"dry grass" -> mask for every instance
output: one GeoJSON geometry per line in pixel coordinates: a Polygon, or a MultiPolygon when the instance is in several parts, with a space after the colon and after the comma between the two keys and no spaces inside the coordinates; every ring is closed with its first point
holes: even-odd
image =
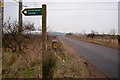
{"type": "Polygon", "coordinates": [[[71,49],[65,46],[63,42],[60,40],[60,42],[58,38],[59,37],[51,37],[48,41],[48,51],[52,53],[49,53],[49,55],[51,54],[56,57],[52,58],[53,60],[54,58],[54,60],[50,62],[54,62],[57,63],[53,65],[55,65],[54,68],[53,74],[53,78],[66,78],[64,77],[69,78],[67,77],[76,78],[89,78],[91,77],[89,72],[87,68],[86,69],[86,64],[84,64],[85,60],[82,59],[75,54],[74,55],[74,51],[71,49]],[[52,48],[52,40],[54,40],[54,39],[59,41],[59,46],[58,49],[54,51],[52,48]]]}
{"type": "Polygon", "coordinates": [[[57,58],[57,64],[55,72],[54,78],[65,78],[63,77],[69,78],[67,77],[76,78],[90,78],[90,76],[89,72],[86,67],[86,65],[82,62],[86,62],[84,60],[80,58],[75,54],[72,54],[75,52],[73,50],[67,47],[62,43],[60,41],[59,45],[60,45],[56,52],[55,51],[57,58]]]}
{"type": "Polygon", "coordinates": [[[75,53],[72,49],[68,47],[60,40],[59,44],[59,47],[55,52],[52,48],[52,41],[53,39],[57,39],[59,40],[56,36],[56,38],[54,37],[49,38],[49,40],[47,42],[48,47],[47,50],[45,62],[42,64],[42,60],[41,47],[41,42],[40,37],[31,36],[30,41],[29,40],[26,44],[28,49],[27,48],[24,52],[24,54],[18,54],[18,52],[13,53],[7,49],[9,51],[4,51],[4,49],[2,53],[3,65],[2,74],[3,78],[42,78],[42,72],[44,71],[45,73],[45,77],[50,78],[62,78],[66,77],[79,78],[90,78],[94,76],[92,75],[91,77],[91,74],[87,68],[88,65],[85,60],[82,59],[78,56],[75,53]],[[44,70],[43,68],[43,66],[41,65],[44,65],[44,70]]]}
{"type": "Polygon", "coordinates": [[[44,63],[42,63],[43,69],[42,67],[43,78],[51,78],[52,79],[54,75],[54,72],[56,68],[57,59],[55,55],[54,56],[54,52],[47,52],[47,54],[45,54],[45,56],[42,62],[44,63]]]}
{"type": "Polygon", "coordinates": [[[14,53],[12,53],[8,48],[7,51],[4,51],[3,49],[2,55],[3,53],[2,57],[3,55],[3,67],[2,72],[3,70],[2,74],[3,78],[36,78],[41,77],[42,72],[41,67],[41,58],[40,54],[41,56],[40,48],[41,50],[40,39],[39,37],[34,37],[34,36],[25,44],[27,44],[27,48],[29,49],[25,49],[23,54],[19,54],[17,51],[14,53]]]}
{"type": "MultiPolygon", "coordinates": [[[[12,54],[14,53],[9,53],[11,52],[7,53],[3,53],[6,55],[10,54],[8,55],[12,57],[9,57],[9,58],[5,60],[3,58],[3,71],[2,69],[3,73],[3,78],[38,78],[41,70],[40,67],[40,61],[30,62],[32,61],[27,60],[26,61],[27,57],[22,57],[24,56],[19,57],[15,57],[17,56],[12,54]],[[9,60],[6,62],[4,61],[9,60]]],[[[8,58],[6,57],[4,56],[4,58],[8,58]]]]}

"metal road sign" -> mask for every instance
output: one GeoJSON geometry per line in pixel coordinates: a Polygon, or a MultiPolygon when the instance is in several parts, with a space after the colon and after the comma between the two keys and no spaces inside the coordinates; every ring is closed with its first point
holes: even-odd
{"type": "Polygon", "coordinates": [[[26,16],[31,16],[38,15],[42,15],[42,8],[27,8],[23,10],[22,13],[26,16]]]}
{"type": "Polygon", "coordinates": [[[58,40],[52,40],[52,47],[53,49],[57,49],[58,47],[58,40]]]}

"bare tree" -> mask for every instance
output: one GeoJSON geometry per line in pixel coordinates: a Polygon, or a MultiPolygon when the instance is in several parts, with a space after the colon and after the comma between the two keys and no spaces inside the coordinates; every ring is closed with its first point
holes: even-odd
{"type": "Polygon", "coordinates": [[[84,29],[82,32],[85,36],[86,32],[84,29]]]}
{"type": "MultiPolygon", "coordinates": [[[[26,45],[25,44],[26,38],[28,41],[29,39],[27,39],[27,36],[28,35],[23,34],[19,34],[18,31],[18,25],[17,21],[10,22],[10,18],[8,21],[4,23],[3,30],[3,36],[4,34],[2,41],[3,39],[3,48],[9,48],[13,53],[17,51],[21,52],[22,51],[25,49],[27,49],[26,45]]],[[[23,31],[27,31],[25,32],[29,31],[34,30],[34,28],[33,24],[28,23],[30,24],[28,25],[27,23],[25,27],[24,25],[23,31]]]]}
{"type": "Polygon", "coordinates": [[[111,29],[110,32],[111,35],[115,35],[117,31],[115,29],[111,29]]]}
{"type": "Polygon", "coordinates": [[[95,31],[93,30],[91,30],[91,33],[86,36],[89,38],[94,38],[95,36],[95,31]]]}
{"type": "Polygon", "coordinates": [[[115,29],[111,29],[110,32],[111,36],[109,36],[113,39],[115,39],[115,36],[117,32],[115,29]]]}
{"type": "Polygon", "coordinates": [[[35,31],[34,23],[26,22],[25,21],[23,28],[23,32],[29,33],[30,32],[31,34],[31,31],[35,31]]]}

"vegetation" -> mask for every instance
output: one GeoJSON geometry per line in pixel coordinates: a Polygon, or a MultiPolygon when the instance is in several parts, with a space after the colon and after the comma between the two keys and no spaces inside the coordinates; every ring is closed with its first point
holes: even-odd
{"type": "Polygon", "coordinates": [[[75,35],[72,33],[66,33],[66,35],[75,35]]]}
{"type": "Polygon", "coordinates": [[[109,46],[115,48],[120,48],[119,43],[120,45],[119,39],[119,35],[107,34],[96,34],[92,32],[90,34],[76,35],[66,35],[66,37],[67,37],[75,38],[76,39],[85,41],[94,43],[102,45],[109,46]]]}
{"type": "Polygon", "coordinates": [[[43,74],[43,78],[49,78],[49,80],[53,78],[54,74],[54,71],[56,67],[56,63],[57,59],[55,55],[54,56],[54,51],[53,53],[49,52],[46,54],[46,58],[44,58],[44,61],[42,63],[43,68],[42,69],[43,74]]]}
{"type": "Polygon", "coordinates": [[[34,25],[33,23],[27,22],[24,23],[22,32],[20,33],[18,33],[18,25],[17,21],[10,22],[10,18],[8,21],[4,23],[3,30],[3,39],[2,39],[3,41],[2,46],[3,44],[2,50],[3,48],[2,52],[3,60],[2,59],[3,64],[2,73],[3,78],[36,78],[41,77],[41,74],[42,72],[40,68],[41,68],[41,56],[39,56],[40,52],[38,51],[40,50],[36,48],[40,48],[40,44],[39,47],[36,47],[39,45],[37,44],[41,42],[40,36],[38,37],[39,36],[34,36],[30,34],[27,34],[30,32],[34,30],[35,30],[34,25]]]}
{"type": "Polygon", "coordinates": [[[34,25],[29,22],[30,23],[24,23],[24,27],[23,28],[22,34],[18,33],[18,26],[17,21],[10,22],[10,18],[8,21],[4,23],[3,30],[3,36],[2,41],[3,39],[2,43],[3,41],[3,47],[4,49],[8,49],[12,51],[13,53],[17,51],[22,52],[23,52],[24,49],[28,49],[25,44],[29,39],[28,35],[23,34],[23,32],[27,32],[27,33],[32,30],[35,30],[34,25]]]}
{"type": "MultiPolygon", "coordinates": [[[[35,30],[34,25],[33,23],[26,22],[24,25],[22,32],[23,33],[18,33],[18,25],[16,21],[15,21],[11,23],[9,19],[8,22],[4,23],[3,32],[3,48],[2,56],[3,58],[2,63],[3,61],[2,70],[2,77],[5,78],[42,78],[42,77],[49,80],[55,78],[84,78],[97,77],[92,74],[90,74],[90,72],[87,68],[88,65],[87,62],[77,56],[74,51],[72,51],[68,48],[65,47],[65,43],[64,45],[61,40],[57,39],[59,38],[55,36],[49,36],[47,42],[47,51],[44,55],[46,57],[43,57],[43,54],[41,52],[42,48],[41,43],[41,37],[40,35],[36,35],[28,34],[30,32],[34,30],[35,30]],[[52,49],[52,40],[54,39],[56,39],[61,42],[59,42],[59,47],[56,51],[52,49]],[[69,49],[70,51],[66,51],[69,49]]],[[[66,35],[73,35],[73,33],[69,33],[66,35]]]]}

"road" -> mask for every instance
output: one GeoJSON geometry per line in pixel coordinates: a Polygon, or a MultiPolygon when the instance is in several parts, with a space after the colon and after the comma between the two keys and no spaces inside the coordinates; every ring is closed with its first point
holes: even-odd
{"type": "Polygon", "coordinates": [[[58,37],[62,40],[69,46],[75,50],[80,53],[80,55],[87,59],[87,60],[95,66],[102,72],[110,78],[118,78],[118,51],[120,51],[120,50],[111,48],[109,47],[104,46],[96,44],[91,43],[78,40],[72,38],[68,38],[63,36],[58,37]]]}

